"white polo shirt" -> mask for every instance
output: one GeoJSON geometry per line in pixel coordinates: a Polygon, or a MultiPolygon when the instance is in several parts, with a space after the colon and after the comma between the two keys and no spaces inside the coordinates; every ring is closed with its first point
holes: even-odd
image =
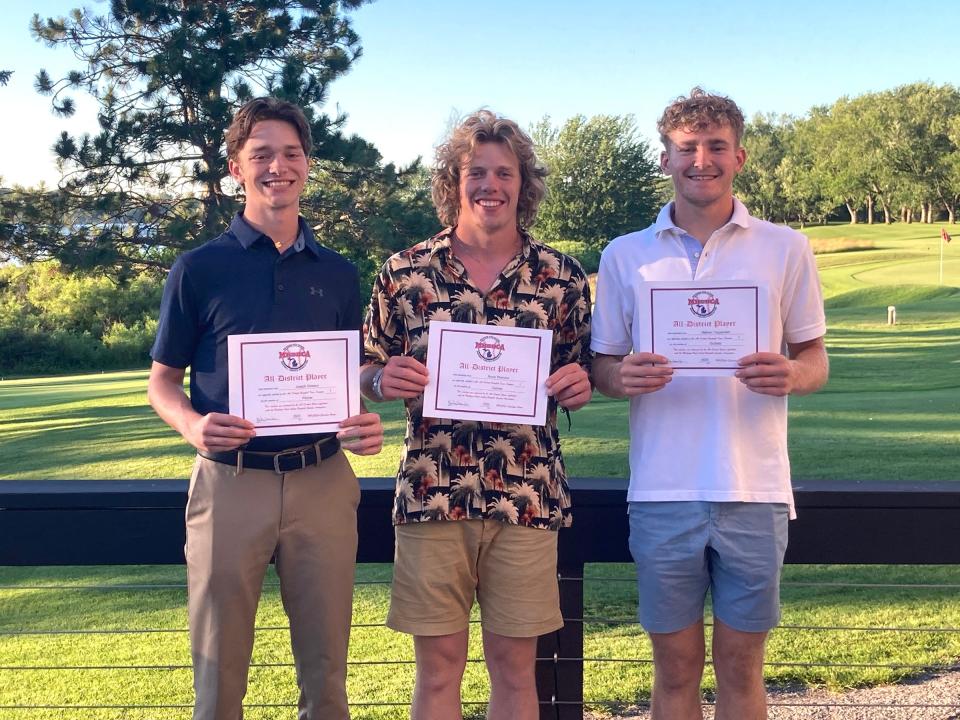
{"type": "MultiPolygon", "coordinates": [[[[787,443],[787,399],[750,392],[736,377],[675,377],[663,390],[630,399],[630,501],[665,501],[690,500],[787,503],[794,516],[787,443]]],[[[672,202],[662,209],[655,223],[644,230],[615,238],[603,252],[598,277],[591,346],[596,353],[623,356],[640,346],[639,322],[634,309],[638,283],[646,281],[680,280],[747,281],[767,287],[769,297],[770,346],[786,354],[786,343],[801,343],[823,336],[826,330],[821,289],[812,252],[805,236],[793,230],[751,217],[744,205],[735,199],[731,220],[712,235],[703,248],[694,271],[681,237],[685,233],[671,221],[672,202]]]]}

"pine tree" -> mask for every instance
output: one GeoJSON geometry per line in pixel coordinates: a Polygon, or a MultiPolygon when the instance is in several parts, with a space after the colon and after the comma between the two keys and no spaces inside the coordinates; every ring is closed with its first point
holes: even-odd
{"type": "Polygon", "coordinates": [[[54,111],[65,117],[75,113],[74,91],[88,92],[99,102],[98,133],[76,137],[64,132],[53,146],[65,173],[60,185],[67,209],[63,218],[31,231],[32,256],[55,256],[69,266],[106,268],[123,273],[146,267],[167,267],[176,255],[219,233],[237,208],[236,187],[228,177],[224,133],[237,107],[254,96],[273,95],[303,106],[311,122],[318,163],[370,176],[394,189],[402,185],[404,173],[382,164],[378,151],[364,139],[342,135],[343,116],[332,117],[316,109],[325,102],[330,83],[346,72],[361,54],[360,42],[346,14],[368,0],[204,0],[113,0],[104,16],[74,9],[69,18],[33,18],[32,33],[48,45],[69,47],[83,67],[55,80],[42,70],[36,78],[36,88],[51,97],[54,111]]]}

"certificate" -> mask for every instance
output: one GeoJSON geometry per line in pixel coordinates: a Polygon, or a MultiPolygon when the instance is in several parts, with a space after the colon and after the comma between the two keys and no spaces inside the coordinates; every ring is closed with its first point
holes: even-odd
{"type": "Polygon", "coordinates": [[[347,331],[248,334],[228,336],[229,394],[229,411],[254,423],[259,436],[336,432],[342,420],[359,413],[360,404],[359,381],[359,331],[347,331]]]}
{"type": "Polygon", "coordinates": [[[545,382],[549,374],[552,345],[552,331],[546,330],[435,321],[430,323],[427,361],[429,380],[424,392],[424,417],[484,421],[517,424],[544,425],[546,420],[547,396],[545,382]]]}
{"type": "Polygon", "coordinates": [[[652,281],[639,284],[638,312],[642,350],[666,356],[675,372],[681,375],[732,376],[739,367],[736,360],[748,354],[769,350],[768,294],[764,286],[739,281],[724,282],[700,281],[682,283],[674,282],[652,281]]]}

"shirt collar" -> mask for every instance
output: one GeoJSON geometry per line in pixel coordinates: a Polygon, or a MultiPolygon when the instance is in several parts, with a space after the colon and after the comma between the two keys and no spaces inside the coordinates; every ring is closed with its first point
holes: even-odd
{"type": "MultiPolygon", "coordinates": [[[[246,221],[241,212],[237,212],[230,224],[230,230],[244,249],[249,249],[258,239],[268,237],[254,228],[246,221]]],[[[319,248],[312,230],[302,216],[298,218],[299,230],[298,236],[302,236],[304,240],[304,247],[315,256],[320,256],[319,248]]]]}
{"type": "MultiPolygon", "coordinates": [[[[456,226],[452,226],[443,230],[432,238],[430,242],[430,256],[435,258],[438,254],[443,253],[448,256],[450,254],[452,245],[452,239],[456,226]]],[[[532,238],[522,227],[519,231],[521,239],[521,248],[519,256],[524,259],[529,258],[532,248],[532,238]]]]}
{"type": "MultiPolygon", "coordinates": [[[[672,216],[674,201],[671,201],[662,208],[653,226],[654,232],[658,237],[665,232],[671,232],[684,233],[685,231],[674,223],[672,216]]],[[[745,229],[749,227],[751,218],[748,210],[744,204],[735,197],[733,199],[733,211],[730,220],[722,227],[727,227],[731,225],[735,225],[745,229]]]]}

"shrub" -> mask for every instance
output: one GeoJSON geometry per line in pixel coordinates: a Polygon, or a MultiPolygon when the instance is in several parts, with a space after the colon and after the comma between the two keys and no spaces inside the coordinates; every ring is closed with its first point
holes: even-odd
{"type": "Polygon", "coordinates": [[[579,241],[557,241],[551,244],[551,247],[578,260],[586,273],[590,274],[598,272],[601,250],[588,246],[585,242],[579,241]]]}

